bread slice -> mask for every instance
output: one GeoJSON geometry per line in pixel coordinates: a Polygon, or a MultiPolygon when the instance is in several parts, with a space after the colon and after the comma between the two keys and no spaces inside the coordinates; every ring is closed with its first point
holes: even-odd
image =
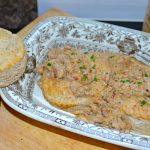
{"type": "Polygon", "coordinates": [[[41,85],[42,87],[42,91],[44,96],[47,100],[47,101],[53,105],[54,105],[61,108],[67,108],[79,105],[85,104],[90,100],[85,97],[77,98],[72,94],[72,93],[69,87],[70,83],[68,81],[64,80],[54,79],[50,79],[44,76],[43,75],[42,79],[40,79],[42,83],[41,85]]]}
{"type": "Polygon", "coordinates": [[[25,70],[27,61],[27,55],[24,46],[23,42],[19,37],[18,35],[13,34],[10,32],[4,29],[0,28],[0,87],[4,87],[9,85],[16,81],[21,77],[25,70]]]}

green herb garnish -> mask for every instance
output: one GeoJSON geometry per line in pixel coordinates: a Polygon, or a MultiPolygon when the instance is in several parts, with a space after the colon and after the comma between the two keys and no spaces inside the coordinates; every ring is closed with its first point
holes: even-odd
{"type": "Polygon", "coordinates": [[[85,68],[82,66],[79,67],[80,71],[81,70],[85,68]]]}
{"type": "Polygon", "coordinates": [[[79,68],[81,70],[87,68],[85,66],[81,64],[79,68]]]}
{"type": "Polygon", "coordinates": [[[130,80],[122,80],[119,82],[126,83],[130,83],[130,80]]]}
{"type": "Polygon", "coordinates": [[[86,81],[87,79],[87,75],[84,74],[81,78],[81,81],[86,81]]]}
{"type": "Polygon", "coordinates": [[[76,55],[76,53],[74,52],[72,52],[71,55],[76,55]]]}
{"type": "Polygon", "coordinates": [[[139,82],[136,83],[139,85],[141,85],[143,83],[139,81],[139,82]]]}
{"type": "Polygon", "coordinates": [[[116,57],[113,55],[108,58],[111,58],[116,57]]]}
{"type": "Polygon", "coordinates": [[[93,79],[93,81],[98,81],[97,77],[95,76],[93,79]]]}
{"type": "Polygon", "coordinates": [[[84,54],[88,54],[88,52],[84,52],[84,54]]]}
{"type": "Polygon", "coordinates": [[[146,73],[145,72],[144,77],[148,77],[150,76],[146,73]]]}
{"type": "Polygon", "coordinates": [[[53,65],[51,63],[47,63],[47,66],[51,67],[53,65]]]}
{"type": "Polygon", "coordinates": [[[146,100],[141,100],[143,101],[140,101],[141,106],[144,106],[148,104],[146,100]]]}
{"type": "Polygon", "coordinates": [[[95,56],[96,55],[92,55],[90,58],[94,63],[96,58],[95,56]]]}
{"type": "Polygon", "coordinates": [[[94,64],[92,68],[95,69],[96,69],[96,64],[94,64]]]}
{"type": "Polygon", "coordinates": [[[80,70],[84,69],[84,66],[82,64],[79,68],[80,70]]]}

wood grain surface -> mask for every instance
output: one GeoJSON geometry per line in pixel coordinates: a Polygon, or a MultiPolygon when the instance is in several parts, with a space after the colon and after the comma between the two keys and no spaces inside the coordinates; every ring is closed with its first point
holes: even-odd
{"type": "MultiPolygon", "coordinates": [[[[3,102],[1,98],[0,99],[0,150],[107,150],[105,149],[112,150],[127,150],[127,148],[122,147],[108,143],[96,140],[63,130],[46,124],[41,123],[25,116],[19,113],[12,109],[3,102]]],[[[57,9],[50,9],[50,10],[41,16],[39,17],[27,26],[18,33],[22,38],[29,32],[30,32],[33,26],[34,26],[42,20],[48,17],[55,16],[72,16],[70,15],[57,9]]]]}

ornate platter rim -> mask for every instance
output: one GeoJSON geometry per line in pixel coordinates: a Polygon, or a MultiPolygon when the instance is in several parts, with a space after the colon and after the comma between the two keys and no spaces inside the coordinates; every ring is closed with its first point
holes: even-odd
{"type": "MultiPolygon", "coordinates": [[[[138,145],[138,143],[133,143],[132,138],[139,138],[138,135],[126,134],[122,133],[119,140],[116,136],[115,138],[115,134],[111,131],[108,131],[108,133],[102,133],[95,130],[90,129],[86,128],[84,130],[84,125],[82,125],[82,123],[78,122],[78,125],[77,123],[71,124],[71,122],[68,122],[68,126],[67,127],[66,122],[67,121],[63,120],[62,116],[53,115],[47,114],[49,113],[44,113],[36,108],[32,107],[32,105],[28,104],[22,104],[18,102],[11,97],[11,95],[7,95],[9,90],[9,87],[7,88],[8,87],[0,89],[0,92],[1,96],[6,103],[12,108],[17,111],[25,115],[26,116],[44,123],[52,125],[69,131],[79,134],[96,139],[115,144],[122,146],[128,147],[136,149],[149,149],[150,147],[150,140],[148,136],[148,142],[142,145],[138,145]],[[113,133],[112,135],[110,134],[113,133]]],[[[75,18],[71,17],[65,17],[57,16],[59,17],[54,17],[48,18],[45,20],[39,23],[33,28],[31,32],[27,34],[28,35],[24,38],[24,42],[26,42],[30,37],[36,31],[44,24],[53,20],[61,20],[65,22],[72,20],[74,20],[80,22],[80,21],[84,23],[94,24],[98,26],[101,24],[102,25],[104,25],[112,27],[117,30],[117,29],[121,30],[125,32],[131,32],[137,34],[143,35],[150,37],[150,34],[138,31],[131,29],[126,28],[113,25],[110,25],[106,23],[97,22],[93,21],[90,21],[86,19],[75,18]]],[[[136,142],[140,142],[146,137],[143,138],[141,135],[141,141],[140,140],[136,142]]],[[[103,129],[99,131],[106,131],[104,130],[103,129]]],[[[118,134],[117,132],[116,135],[118,134]]]]}

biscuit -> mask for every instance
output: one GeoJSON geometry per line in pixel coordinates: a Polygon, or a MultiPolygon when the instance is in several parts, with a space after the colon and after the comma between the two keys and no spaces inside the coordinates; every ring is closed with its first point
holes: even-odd
{"type": "Polygon", "coordinates": [[[0,87],[4,87],[9,85],[16,81],[21,77],[25,70],[26,66],[27,59],[27,55],[25,50],[23,42],[19,37],[20,36],[11,33],[11,32],[4,29],[0,28],[0,87]]]}

